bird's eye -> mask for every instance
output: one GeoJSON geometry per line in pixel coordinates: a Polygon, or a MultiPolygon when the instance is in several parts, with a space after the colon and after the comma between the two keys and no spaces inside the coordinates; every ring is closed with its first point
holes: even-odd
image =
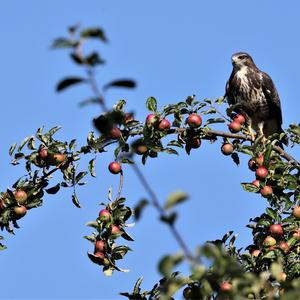
{"type": "Polygon", "coordinates": [[[241,55],[240,54],[239,59],[246,59],[247,57],[247,55],[241,55]]]}

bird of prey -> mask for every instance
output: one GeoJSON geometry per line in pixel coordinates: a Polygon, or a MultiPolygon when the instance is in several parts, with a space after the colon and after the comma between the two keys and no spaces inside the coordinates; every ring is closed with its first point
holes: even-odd
{"type": "MultiPolygon", "coordinates": [[[[231,55],[233,69],[230,77],[226,85],[226,91],[225,95],[229,104],[230,105],[234,105],[235,111],[244,115],[247,121],[248,127],[253,140],[255,137],[253,129],[260,135],[264,137],[268,137],[276,133],[281,134],[283,131],[281,127],[282,123],[282,114],[280,100],[279,96],[271,77],[267,74],[259,70],[255,64],[252,58],[249,54],[242,52],[231,55]]],[[[287,144],[287,139],[282,141],[287,144]]]]}

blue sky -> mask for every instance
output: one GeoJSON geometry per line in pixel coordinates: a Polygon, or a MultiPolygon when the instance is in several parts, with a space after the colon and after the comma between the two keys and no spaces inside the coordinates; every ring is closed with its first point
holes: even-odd
{"type": "MultiPolygon", "coordinates": [[[[282,103],[284,126],[299,121],[298,89],[300,80],[299,2],[266,1],[176,1],[172,0],[158,1],[95,1],[44,1],[30,0],[24,1],[2,1],[0,12],[0,33],[2,44],[0,52],[1,78],[1,116],[0,120],[1,144],[1,191],[25,173],[21,168],[9,166],[8,148],[11,144],[33,134],[38,127],[45,125],[49,128],[55,125],[62,125],[63,129],[58,136],[62,139],[78,138],[79,143],[84,143],[87,134],[92,128],[90,120],[98,114],[97,107],[78,108],[78,102],[90,95],[90,91],[83,87],[71,89],[62,94],[55,93],[54,88],[57,81],[66,75],[81,75],[81,70],[70,62],[65,51],[50,51],[51,40],[65,33],[66,27],[78,22],[87,27],[96,25],[104,28],[110,41],[108,45],[94,44],[108,62],[106,66],[98,71],[98,82],[103,83],[115,78],[130,77],[137,80],[139,86],[135,91],[117,90],[109,93],[107,99],[110,106],[120,98],[128,99],[128,110],[134,110],[138,118],[144,118],[146,111],[144,103],[148,96],[155,96],[161,106],[179,101],[192,94],[196,94],[198,98],[223,96],[225,83],[231,72],[230,55],[238,51],[246,51],[251,54],[259,67],[271,75],[278,89],[282,103]]],[[[161,255],[178,251],[178,246],[166,227],[157,220],[157,213],[152,208],[148,208],[143,219],[130,232],[136,241],[128,246],[134,249],[120,265],[132,269],[129,274],[116,274],[111,278],[105,278],[97,267],[88,260],[86,252],[93,247],[81,237],[90,232],[83,224],[95,218],[99,209],[98,203],[105,199],[109,186],[117,187],[117,178],[105,171],[107,164],[113,157],[112,152],[99,157],[97,168],[98,178],[78,192],[84,209],[75,209],[70,200],[70,190],[54,196],[46,196],[44,207],[30,211],[26,217],[20,221],[21,229],[16,231],[16,236],[5,235],[8,249],[0,254],[1,275],[1,299],[116,299],[119,292],[131,290],[136,279],[143,275],[145,289],[150,289],[159,278],[156,268],[156,264],[161,255]]],[[[215,239],[232,229],[239,234],[238,245],[243,246],[251,242],[251,233],[245,227],[249,219],[263,212],[267,204],[262,198],[242,191],[240,182],[252,181],[253,174],[248,170],[244,158],[240,167],[236,167],[229,158],[221,156],[218,144],[210,145],[204,142],[202,147],[188,156],[183,153],[180,157],[162,155],[148,164],[143,170],[162,202],[170,192],[178,189],[187,191],[191,196],[189,201],[178,208],[180,212],[178,227],[191,249],[207,240],[215,239]]],[[[146,194],[130,169],[126,169],[123,195],[127,197],[129,205],[133,205],[146,194]]]]}

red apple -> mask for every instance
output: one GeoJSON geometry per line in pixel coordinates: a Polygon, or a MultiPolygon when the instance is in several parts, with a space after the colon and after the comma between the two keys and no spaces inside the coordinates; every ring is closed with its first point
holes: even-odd
{"type": "Polygon", "coordinates": [[[94,256],[96,256],[102,259],[104,259],[105,256],[103,252],[99,251],[95,251],[94,254],[94,256]]]}
{"type": "Polygon", "coordinates": [[[141,155],[145,154],[148,150],[147,146],[143,145],[137,145],[135,149],[136,154],[141,155]]]}
{"type": "Polygon", "coordinates": [[[99,216],[102,221],[108,221],[110,218],[111,214],[108,210],[104,209],[99,212],[99,216]]]}
{"type": "Polygon", "coordinates": [[[260,188],[260,181],[256,179],[257,180],[253,180],[252,183],[253,185],[259,188],[260,188]]]}
{"type": "Polygon", "coordinates": [[[201,116],[196,113],[192,113],[194,114],[190,114],[186,121],[188,125],[192,128],[199,128],[202,124],[202,120],[201,116]]]}
{"type": "Polygon", "coordinates": [[[240,123],[236,121],[232,121],[228,126],[230,131],[233,133],[236,133],[240,131],[241,129],[241,125],[240,123]]]}
{"type": "Polygon", "coordinates": [[[234,118],[233,120],[241,124],[244,124],[246,121],[245,117],[241,114],[237,114],[234,118]]]}
{"type": "Polygon", "coordinates": [[[66,157],[65,154],[59,153],[55,154],[53,156],[55,162],[60,164],[60,163],[64,162],[66,157]]]}
{"type": "Polygon", "coordinates": [[[222,153],[227,156],[227,155],[231,155],[233,153],[234,149],[232,144],[228,143],[224,143],[221,148],[222,153]]]}
{"type": "Polygon", "coordinates": [[[149,114],[146,118],[146,124],[149,126],[154,126],[157,122],[158,121],[156,115],[154,114],[149,114]]]}
{"type": "Polygon", "coordinates": [[[258,166],[262,166],[264,163],[264,155],[263,154],[259,154],[257,158],[255,159],[256,163],[258,166]]]}
{"type": "Polygon", "coordinates": [[[300,230],[298,230],[293,233],[293,237],[298,240],[300,240],[300,230]]]}
{"type": "Polygon", "coordinates": [[[41,158],[46,158],[48,156],[48,152],[46,148],[41,148],[39,152],[40,159],[41,158]]]}
{"type": "Polygon", "coordinates": [[[110,131],[110,137],[113,139],[119,139],[121,136],[121,132],[119,128],[115,127],[116,128],[112,128],[110,131]]]}
{"type": "Polygon", "coordinates": [[[119,227],[115,225],[111,225],[111,234],[119,234],[120,232],[120,231],[119,227]]]}
{"type": "Polygon", "coordinates": [[[279,275],[278,281],[279,280],[281,282],[282,282],[286,280],[287,274],[285,272],[281,272],[279,275]]]}
{"type": "Polygon", "coordinates": [[[293,215],[296,219],[300,219],[300,206],[295,206],[297,207],[294,207],[293,211],[293,215]]]}
{"type": "Polygon", "coordinates": [[[256,170],[258,167],[254,159],[250,159],[248,162],[248,166],[251,171],[256,171],[256,170]]]}
{"type": "Polygon", "coordinates": [[[158,126],[159,130],[164,131],[166,131],[170,129],[171,125],[171,123],[166,119],[162,119],[164,120],[161,120],[158,126]]]}
{"type": "Polygon", "coordinates": [[[252,256],[254,257],[258,257],[261,252],[259,249],[255,249],[257,250],[253,250],[251,253],[252,256]]]}
{"type": "Polygon", "coordinates": [[[264,239],[263,244],[263,245],[267,247],[276,245],[276,241],[275,238],[271,237],[273,236],[268,236],[264,239]]]}
{"type": "Polygon", "coordinates": [[[27,198],[27,193],[25,191],[21,190],[18,190],[14,192],[14,196],[16,201],[20,204],[24,204],[26,202],[27,198]]]}
{"type": "Polygon", "coordinates": [[[285,242],[282,241],[281,243],[280,241],[279,248],[285,252],[286,254],[289,250],[289,245],[285,242]]]}
{"type": "Polygon", "coordinates": [[[268,175],[268,171],[264,166],[260,166],[256,171],[256,173],[255,173],[257,178],[260,179],[265,179],[268,175]]]}
{"type": "Polygon", "coordinates": [[[105,242],[103,240],[99,240],[95,242],[95,252],[103,252],[105,248],[105,242]]]}
{"type": "Polygon", "coordinates": [[[113,174],[117,174],[121,172],[121,167],[120,163],[113,161],[115,162],[111,162],[108,167],[109,171],[113,174]]]}
{"type": "Polygon", "coordinates": [[[21,205],[22,206],[18,206],[14,207],[14,212],[17,219],[22,218],[27,213],[27,209],[26,207],[21,205]]]}
{"type": "Polygon", "coordinates": [[[265,187],[260,189],[260,192],[262,196],[266,198],[270,197],[273,193],[273,190],[271,186],[266,185],[265,187]]]}
{"type": "Polygon", "coordinates": [[[198,137],[195,137],[191,138],[188,142],[189,146],[194,149],[199,148],[201,145],[201,139],[198,137]]]}
{"type": "Polygon", "coordinates": [[[221,283],[220,287],[220,291],[224,292],[228,292],[231,291],[232,287],[232,284],[228,283],[230,282],[225,281],[221,283]]]}
{"type": "Polygon", "coordinates": [[[275,236],[279,237],[283,235],[283,229],[281,225],[282,224],[272,224],[269,229],[269,232],[274,236],[275,236]]]}

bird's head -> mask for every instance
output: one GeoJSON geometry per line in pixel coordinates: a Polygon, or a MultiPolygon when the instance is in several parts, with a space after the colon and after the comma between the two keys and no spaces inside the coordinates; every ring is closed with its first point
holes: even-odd
{"type": "Polygon", "coordinates": [[[251,56],[248,54],[244,52],[240,52],[233,54],[231,58],[232,62],[232,64],[234,67],[241,68],[245,66],[253,66],[255,65],[253,60],[251,56]]]}

